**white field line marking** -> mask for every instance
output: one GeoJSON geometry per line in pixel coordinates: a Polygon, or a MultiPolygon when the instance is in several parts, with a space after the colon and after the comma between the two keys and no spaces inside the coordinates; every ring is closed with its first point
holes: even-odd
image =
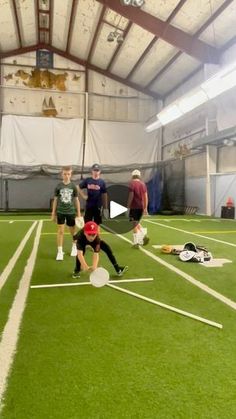
{"type": "Polygon", "coordinates": [[[5,268],[0,276],[0,290],[4,285],[7,279],[14,267],[24,248],[29,238],[37,223],[37,221],[35,221],[31,227],[30,227],[25,236],[22,240],[17,249],[5,268]]]}
{"type": "Polygon", "coordinates": [[[42,226],[42,221],[40,221],[38,225],[32,251],[29,257],[26,265],[21,279],[19,285],[16,295],[9,313],[8,319],[3,331],[2,338],[0,345],[0,407],[2,401],[4,392],[7,384],[7,379],[13,360],[16,349],[18,338],[20,326],[25,306],[26,300],[28,293],[30,282],[36,259],[39,243],[42,226]]]}
{"type": "Polygon", "coordinates": [[[158,301],[148,298],[144,296],[128,290],[115,286],[116,285],[107,284],[109,287],[119,291],[130,295],[140,299],[159,306],[166,309],[177,313],[201,322],[221,329],[223,328],[223,325],[210,320],[204,318],[185,311],[184,311],[173,306],[167,305],[158,301]]]}
{"type": "MultiPolygon", "coordinates": [[[[141,251],[156,261],[170,270],[174,272],[205,292],[209,294],[218,300],[229,306],[235,310],[236,310],[236,302],[233,301],[221,294],[204,284],[194,278],[183,271],[168,263],[144,248],[140,247],[139,251],[141,251]]],[[[110,229],[108,229],[112,232],[118,237],[132,244],[132,242],[128,239],[119,234],[117,234],[110,229]]]]}
{"type": "Polygon", "coordinates": [[[197,220],[193,218],[187,218],[189,219],[183,218],[162,218],[153,218],[145,217],[145,216],[141,219],[144,221],[148,221],[149,219],[152,221],[166,222],[177,221],[191,221],[200,223],[206,221],[214,222],[218,223],[225,222],[235,222],[235,220],[233,219],[214,219],[204,218],[197,220]]]}
{"type": "Polygon", "coordinates": [[[199,233],[203,234],[201,233],[208,234],[229,234],[236,233],[236,230],[214,230],[216,231],[212,230],[214,231],[196,231],[195,233],[199,234],[199,233]]]}
{"type": "MultiPolygon", "coordinates": [[[[92,285],[91,282],[78,282],[76,283],[71,283],[53,284],[37,285],[33,285],[29,288],[46,288],[63,287],[87,285],[92,285]]],[[[121,283],[140,282],[153,281],[153,278],[139,278],[139,279],[113,280],[109,281],[108,284],[113,283],[121,283]]]]}
{"type": "Polygon", "coordinates": [[[213,238],[203,235],[188,231],[170,226],[169,225],[167,226],[163,224],[155,222],[148,220],[144,220],[145,222],[160,226],[164,228],[172,229],[173,230],[188,234],[188,235],[192,235],[203,238],[209,240],[224,244],[234,247],[236,247],[236,244],[235,244],[221,240],[213,238]]]}
{"type": "Polygon", "coordinates": [[[14,220],[10,219],[2,220],[0,218],[0,222],[4,222],[2,223],[7,222],[7,223],[18,222],[36,222],[41,221],[45,222],[43,221],[48,221],[52,222],[51,219],[27,219],[23,220],[15,219],[14,220]]]}

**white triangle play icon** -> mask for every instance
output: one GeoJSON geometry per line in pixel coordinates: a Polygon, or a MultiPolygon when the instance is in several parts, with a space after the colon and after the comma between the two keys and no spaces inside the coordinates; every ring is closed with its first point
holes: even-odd
{"type": "Polygon", "coordinates": [[[122,214],[127,211],[127,208],[113,201],[110,201],[110,218],[114,218],[121,214],[122,214]]]}

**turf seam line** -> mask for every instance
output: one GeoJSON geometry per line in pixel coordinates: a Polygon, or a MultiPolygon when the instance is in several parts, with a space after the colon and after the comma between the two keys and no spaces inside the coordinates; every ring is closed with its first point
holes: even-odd
{"type": "Polygon", "coordinates": [[[32,232],[37,224],[37,221],[35,221],[31,227],[29,229],[20,243],[17,249],[14,254],[9,261],[7,265],[0,276],[0,290],[4,285],[8,277],[11,273],[24,248],[32,233],[32,232]]]}
{"type": "Polygon", "coordinates": [[[43,222],[41,220],[38,225],[34,241],[33,248],[25,266],[14,301],[10,310],[8,319],[3,331],[2,338],[0,345],[0,410],[3,406],[3,395],[7,385],[7,380],[16,350],[20,327],[21,322],[29,289],[30,282],[36,259],[40,238],[41,231],[43,222]]]}
{"type": "MultiPolygon", "coordinates": [[[[201,289],[215,298],[220,301],[227,305],[233,309],[236,310],[236,302],[233,301],[204,284],[197,280],[193,277],[189,275],[172,265],[166,262],[151,252],[141,247],[140,247],[139,251],[141,251],[162,265],[178,274],[178,275],[182,277],[192,284],[201,289]]],[[[110,229],[108,229],[112,232],[116,234],[116,236],[132,244],[132,241],[121,235],[116,233],[110,229]]],[[[155,224],[157,223],[152,223],[155,224]]]]}

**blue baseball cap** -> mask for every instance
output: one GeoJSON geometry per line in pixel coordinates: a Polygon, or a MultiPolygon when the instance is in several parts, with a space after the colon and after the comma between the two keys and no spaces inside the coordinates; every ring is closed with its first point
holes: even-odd
{"type": "Polygon", "coordinates": [[[101,169],[99,165],[100,164],[93,164],[91,168],[91,170],[96,171],[100,171],[101,169]]]}

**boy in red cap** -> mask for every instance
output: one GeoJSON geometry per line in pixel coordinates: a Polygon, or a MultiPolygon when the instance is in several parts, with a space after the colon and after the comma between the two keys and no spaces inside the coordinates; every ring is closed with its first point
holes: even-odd
{"type": "Polygon", "coordinates": [[[94,270],[97,268],[99,260],[99,253],[101,249],[106,253],[108,257],[115,269],[118,276],[122,276],[129,268],[126,266],[120,266],[117,261],[109,245],[103,240],[99,236],[98,231],[99,227],[95,222],[90,221],[85,224],[83,229],[78,232],[74,237],[76,240],[77,247],[77,251],[76,264],[74,272],[72,276],[74,278],[80,278],[80,270],[85,271],[94,270]],[[94,251],[92,261],[92,267],[89,267],[86,261],[84,256],[86,249],[88,245],[92,247],[93,251],[94,251]]]}

